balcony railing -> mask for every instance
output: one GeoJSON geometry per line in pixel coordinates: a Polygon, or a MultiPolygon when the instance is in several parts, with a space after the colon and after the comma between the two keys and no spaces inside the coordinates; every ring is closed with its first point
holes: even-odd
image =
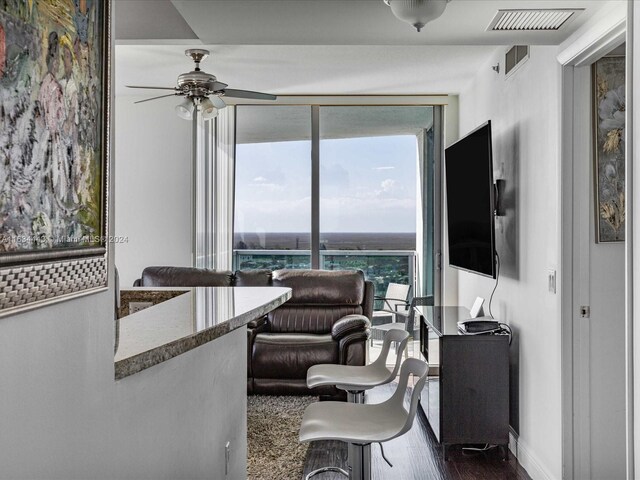
{"type": "MultiPolygon", "coordinates": [[[[377,295],[383,295],[389,283],[408,284],[412,286],[411,292],[415,292],[415,271],[416,251],[353,250],[320,250],[320,268],[328,270],[351,270],[358,269],[364,272],[366,279],[374,283],[377,295]]],[[[234,251],[234,269],[279,269],[283,268],[304,269],[312,268],[310,250],[254,250],[242,249],[234,251]]]]}

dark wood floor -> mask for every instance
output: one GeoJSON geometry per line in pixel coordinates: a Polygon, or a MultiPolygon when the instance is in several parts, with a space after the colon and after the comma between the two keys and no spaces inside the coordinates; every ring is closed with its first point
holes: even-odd
{"type": "MultiPolygon", "coordinates": [[[[531,480],[511,453],[507,462],[502,460],[498,449],[493,449],[486,452],[471,454],[462,451],[460,447],[451,447],[449,455],[449,460],[445,463],[442,453],[429,427],[424,413],[419,409],[412,430],[403,436],[384,444],[385,454],[394,466],[390,468],[381,456],[380,449],[376,443],[372,447],[372,480],[468,480],[483,479],[510,480],[531,480]]],[[[317,468],[332,465],[346,469],[347,452],[346,444],[339,442],[313,442],[310,446],[305,463],[304,475],[317,468]]],[[[368,394],[367,403],[379,403],[389,397],[394,389],[393,385],[374,389],[368,394]]],[[[325,473],[314,477],[314,480],[345,480],[344,476],[332,473],[325,473]]]]}

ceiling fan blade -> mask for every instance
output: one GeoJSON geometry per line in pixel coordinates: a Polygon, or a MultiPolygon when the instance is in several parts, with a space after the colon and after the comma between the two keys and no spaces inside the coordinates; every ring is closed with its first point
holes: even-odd
{"type": "Polygon", "coordinates": [[[141,86],[136,86],[126,85],[127,88],[143,89],[147,89],[166,90],[171,90],[175,91],[178,89],[175,87],[161,87],[141,86]]]}
{"type": "Polygon", "coordinates": [[[178,94],[170,94],[166,95],[163,95],[150,98],[134,102],[134,104],[142,103],[158,99],[172,96],[176,96],[178,94]]]}
{"type": "Polygon", "coordinates": [[[224,95],[229,97],[250,99],[265,100],[276,100],[277,96],[270,94],[245,90],[229,89],[224,89],[224,95]]]}
{"type": "Polygon", "coordinates": [[[213,95],[209,97],[215,107],[220,110],[221,109],[225,108],[226,106],[225,102],[217,95],[213,95]]]}
{"type": "Polygon", "coordinates": [[[212,90],[217,92],[218,91],[224,90],[228,85],[222,82],[215,81],[217,82],[214,82],[212,90]]]}

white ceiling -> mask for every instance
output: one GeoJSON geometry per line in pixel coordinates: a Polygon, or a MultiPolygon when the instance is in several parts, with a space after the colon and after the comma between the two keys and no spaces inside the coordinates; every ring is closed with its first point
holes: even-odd
{"type": "MultiPolygon", "coordinates": [[[[246,46],[215,46],[208,46],[213,55],[200,64],[202,68],[233,88],[262,91],[277,94],[313,94],[317,95],[338,94],[442,94],[460,92],[468,81],[495,51],[495,47],[483,46],[376,47],[372,46],[246,46]]],[[[177,75],[192,69],[193,63],[184,55],[185,45],[156,45],[152,46],[130,45],[118,45],[115,52],[116,64],[116,95],[137,95],[141,92],[124,88],[125,84],[162,86],[175,86],[177,75]]]]}
{"type": "Polygon", "coordinates": [[[253,45],[486,45],[535,44],[557,45],[597,12],[607,2],[599,0],[452,0],[441,17],[430,23],[419,34],[410,26],[394,17],[389,7],[379,0],[115,0],[116,38],[121,40],[174,39],[197,38],[204,44],[253,45]],[[516,9],[521,8],[580,8],[584,9],[557,32],[486,32],[487,27],[499,9],[516,9]]]}
{"type": "Polygon", "coordinates": [[[204,43],[255,44],[363,45],[483,45],[514,44],[515,40],[529,44],[557,44],[598,10],[601,2],[590,0],[452,0],[441,17],[430,23],[419,33],[409,25],[395,18],[387,5],[381,0],[222,0],[207,1],[172,0],[173,4],[198,36],[204,43]],[[586,9],[573,22],[557,32],[519,32],[487,32],[486,28],[500,8],[526,8],[552,8],[565,7],[586,9]]]}
{"type": "Polygon", "coordinates": [[[601,0],[452,0],[443,15],[419,33],[395,17],[381,0],[115,0],[114,25],[116,41],[116,95],[140,94],[122,87],[126,84],[174,86],[178,74],[191,70],[192,64],[183,52],[188,46],[211,49],[213,55],[203,63],[203,69],[234,88],[263,91],[276,94],[324,95],[337,94],[456,94],[462,91],[479,68],[485,68],[496,49],[515,44],[559,44],[608,3],[601,0]],[[558,32],[487,32],[486,28],[499,8],[557,8],[561,7],[586,9],[558,32]]]}

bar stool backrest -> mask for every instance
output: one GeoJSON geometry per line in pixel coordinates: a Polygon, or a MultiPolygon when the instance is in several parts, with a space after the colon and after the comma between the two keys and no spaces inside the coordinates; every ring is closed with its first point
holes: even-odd
{"type": "Polygon", "coordinates": [[[397,374],[402,360],[402,356],[411,334],[405,330],[397,329],[393,329],[386,332],[384,338],[381,352],[377,359],[373,363],[378,368],[382,367],[386,369],[386,361],[392,342],[398,342],[398,345],[396,349],[396,360],[393,371],[390,372],[389,381],[391,381],[397,374]]]}
{"type": "Polygon", "coordinates": [[[393,437],[394,438],[402,435],[411,429],[417,410],[419,398],[428,376],[428,365],[424,361],[414,358],[408,358],[402,365],[399,378],[398,387],[392,396],[384,403],[387,407],[395,409],[402,409],[406,415],[406,421],[404,426],[398,434],[393,437]],[[410,399],[408,412],[404,406],[404,402],[408,381],[410,374],[419,378],[414,384],[410,399]]]}

